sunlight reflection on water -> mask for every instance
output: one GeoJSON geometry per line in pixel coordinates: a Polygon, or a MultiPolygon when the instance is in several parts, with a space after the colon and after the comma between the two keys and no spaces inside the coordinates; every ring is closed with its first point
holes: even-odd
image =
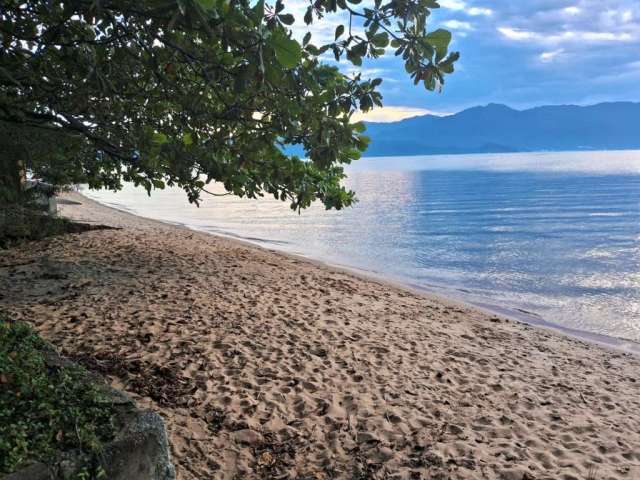
{"type": "Polygon", "coordinates": [[[268,198],[258,201],[228,197],[206,197],[200,208],[189,205],[183,192],[175,189],[154,192],[150,199],[144,191],[128,186],[121,192],[85,192],[92,198],[140,215],[186,225],[196,229],[251,239],[267,246],[335,263],[378,272],[414,285],[426,286],[433,290],[468,300],[528,310],[567,327],[640,341],[640,152],[626,151],[380,158],[363,159],[350,167],[348,185],[358,193],[359,204],[342,212],[328,212],[316,205],[299,215],[289,210],[287,205],[268,198]]]}

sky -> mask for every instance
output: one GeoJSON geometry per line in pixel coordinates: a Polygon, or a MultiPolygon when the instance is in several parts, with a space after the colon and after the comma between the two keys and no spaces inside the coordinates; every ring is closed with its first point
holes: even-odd
{"type": "MultiPolygon", "coordinates": [[[[390,121],[426,113],[451,114],[473,106],[491,103],[503,103],[519,109],[542,105],[572,104],[587,105],[607,101],[640,101],[640,0],[439,0],[442,8],[434,11],[428,29],[446,28],[453,32],[454,39],[450,48],[461,53],[456,72],[449,77],[442,93],[427,92],[422,86],[413,86],[400,61],[391,54],[364,64],[362,70],[365,77],[381,77],[385,108],[371,113],[364,118],[375,121],[390,121]]],[[[314,37],[332,35],[339,19],[325,18],[325,22],[314,27],[314,37]]],[[[344,65],[343,70],[348,71],[354,68],[344,65]]]]}

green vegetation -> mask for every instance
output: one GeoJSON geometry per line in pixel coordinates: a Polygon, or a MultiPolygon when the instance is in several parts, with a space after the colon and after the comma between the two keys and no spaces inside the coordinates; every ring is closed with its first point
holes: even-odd
{"type": "MultiPolygon", "coordinates": [[[[147,0],[139,2],[120,0],[42,1],[4,0],[0,9],[0,158],[9,159],[15,171],[22,165],[52,184],[85,183],[94,188],[120,189],[123,181],[131,181],[149,190],[175,184],[185,190],[190,200],[196,203],[210,181],[222,182],[228,193],[254,198],[268,194],[290,203],[293,209],[305,208],[318,199],[328,208],[342,208],[354,202],[354,193],[342,187],[343,165],[359,158],[367,145],[363,124],[350,121],[354,112],[382,105],[380,78],[363,79],[360,74],[347,75],[322,61],[328,56],[359,66],[367,59],[374,61],[389,50],[401,59],[409,76],[428,90],[439,90],[460,55],[448,51],[452,35],[447,31],[426,29],[431,10],[440,7],[436,0],[376,0],[363,6],[360,0],[311,0],[296,19],[283,0],[270,4],[262,0],[147,0]],[[285,153],[287,146],[302,146],[310,162],[285,153]],[[311,33],[323,29],[331,28],[329,41],[311,33]]],[[[1,172],[11,186],[17,176],[1,172]]]]}
{"type": "Polygon", "coordinates": [[[50,463],[62,451],[78,450],[90,456],[93,462],[74,478],[100,478],[102,470],[98,461],[103,442],[113,439],[112,410],[111,405],[99,387],[87,381],[87,373],[77,366],[54,366],[47,359],[51,354],[51,347],[45,342],[26,324],[12,321],[5,315],[0,313],[0,475],[14,471],[20,467],[33,462],[50,463]]]}

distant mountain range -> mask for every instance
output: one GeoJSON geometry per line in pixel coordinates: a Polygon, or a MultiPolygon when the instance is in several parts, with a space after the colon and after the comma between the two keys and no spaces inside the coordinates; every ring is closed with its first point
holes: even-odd
{"type": "Polygon", "coordinates": [[[499,104],[471,108],[450,116],[443,117],[428,115],[415,117],[392,123],[367,123],[367,134],[372,140],[365,156],[385,156],[539,151],[632,149],[640,149],[640,103],[621,102],[616,103],[606,103],[590,106],[544,106],[521,111],[499,104]]]}

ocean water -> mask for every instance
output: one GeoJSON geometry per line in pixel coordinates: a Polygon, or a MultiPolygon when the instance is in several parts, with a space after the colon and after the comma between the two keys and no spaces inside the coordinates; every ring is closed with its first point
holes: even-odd
{"type": "Polygon", "coordinates": [[[416,287],[511,313],[556,324],[562,328],[640,341],[640,151],[628,151],[375,158],[363,159],[349,168],[348,186],[356,191],[360,202],[354,207],[340,212],[328,211],[317,205],[299,215],[289,210],[287,205],[268,198],[257,201],[230,197],[205,197],[200,209],[188,203],[182,190],[154,191],[151,198],[142,190],[127,186],[122,192],[89,191],[84,193],[100,202],[147,217],[182,224],[198,230],[238,237],[273,248],[375,273],[416,287]]]}

